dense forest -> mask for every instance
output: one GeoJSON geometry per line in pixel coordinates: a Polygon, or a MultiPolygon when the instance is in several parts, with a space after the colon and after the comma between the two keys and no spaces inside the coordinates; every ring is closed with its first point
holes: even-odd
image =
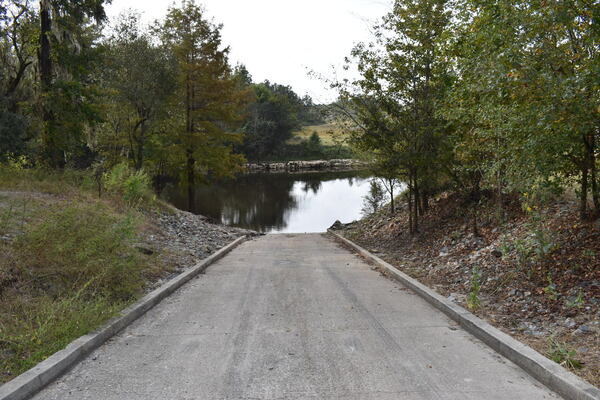
{"type": "Polygon", "coordinates": [[[357,45],[346,61],[348,70],[358,69],[360,78],[331,82],[341,93],[339,112],[352,121],[355,145],[374,156],[377,172],[389,182],[399,180],[407,184],[406,200],[410,214],[410,231],[416,232],[433,196],[447,190],[461,193],[466,200],[465,209],[471,211],[473,230],[477,232],[477,206],[484,197],[495,199],[500,221],[506,199],[518,195],[525,210],[532,213],[548,198],[567,189],[578,195],[581,219],[595,218],[600,215],[600,178],[598,173],[600,132],[600,3],[586,0],[563,1],[397,0],[391,12],[374,28],[374,42],[357,45]]]}
{"type": "Polygon", "coordinates": [[[105,1],[77,1],[51,0],[38,3],[28,0],[0,1],[0,162],[10,162],[24,167],[92,169],[102,174],[123,163],[153,180],[158,189],[168,180],[179,180],[188,186],[192,198],[195,185],[210,178],[227,177],[240,170],[245,160],[261,160],[281,151],[294,130],[306,125],[323,123],[322,107],[314,104],[309,96],[300,97],[290,87],[269,82],[254,83],[247,69],[242,65],[232,66],[229,57],[229,49],[221,40],[221,27],[206,16],[203,7],[190,0],[171,7],[163,19],[146,26],[135,11],[126,12],[114,21],[108,21],[104,9],[105,1]]]}

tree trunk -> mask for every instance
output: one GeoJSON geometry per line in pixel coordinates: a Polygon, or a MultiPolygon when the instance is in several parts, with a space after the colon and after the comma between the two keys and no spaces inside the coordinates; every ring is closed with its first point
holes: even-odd
{"type": "Polygon", "coordinates": [[[471,195],[472,204],[471,202],[472,210],[472,232],[475,237],[480,235],[478,228],[478,207],[480,202],[481,194],[480,186],[480,182],[478,178],[476,178],[473,187],[471,195]]]}
{"type": "Polygon", "coordinates": [[[596,140],[593,132],[590,136],[588,150],[589,161],[590,169],[590,174],[592,197],[596,215],[600,215],[600,194],[598,184],[597,168],[596,151],[596,140]]]}
{"type": "Polygon", "coordinates": [[[52,68],[51,51],[49,35],[51,34],[52,24],[50,12],[50,5],[48,0],[41,0],[40,3],[40,47],[38,55],[39,59],[39,64],[40,78],[42,85],[42,91],[45,92],[49,89],[52,83],[52,68]]]}
{"type": "Polygon", "coordinates": [[[414,233],[413,226],[412,205],[412,183],[410,179],[409,180],[409,189],[407,193],[407,202],[408,207],[407,207],[409,219],[409,233],[412,235],[414,233]]]}
{"type": "Polygon", "coordinates": [[[418,209],[419,215],[420,216],[422,217],[424,215],[423,200],[423,194],[420,187],[419,186],[419,190],[417,194],[418,209]]]}
{"type": "Polygon", "coordinates": [[[587,218],[588,214],[588,170],[587,166],[582,168],[581,184],[580,203],[580,217],[583,221],[587,218]]]}
{"type": "Polygon", "coordinates": [[[393,180],[390,179],[389,182],[390,190],[391,208],[391,214],[395,214],[395,210],[394,195],[394,187],[393,180]]]}
{"type": "Polygon", "coordinates": [[[64,154],[55,135],[53,124],[54,120],[54,116],[52,111],[49,107],[47,98],[51,88],[53,77],[53,70],[52,66],[50,37],[52,25],[50,5],[48,0],[40,0],[40,29],[38,59],[39,57],[39,70],[41,86],[41,103],[42,109],[43,133],[42,137],[45,156],[52,167],[59,168],[64,168],[65,165],[64,154]]]}
{"type": "Polygon", "coordinates": [[[194,202],[195,198],[195,161],[192,150],[188,149],[187,152],[187,175],[188,197],[188,210],[193,213],[195,210],[194,202]]]}
{"type": "Polygon", "coordinates": [[[135,167],[136,170],[140,170],[143,168],[144,156],[145,137],[146,131],[146,125],[145,120],[142,120],[140,124],[140,136],[138,141],[137,139],[137,153],[135,167]]]}
{"type": "Polygon", "coordinates": [[[418,177],[416,173],[413,174],[414,177],[413,180],[413,205],[414,211],[413,209],[414,229],[414,233],[418,232],[419,228],[419,203],[419,194],[418,181],[418,177]]]}

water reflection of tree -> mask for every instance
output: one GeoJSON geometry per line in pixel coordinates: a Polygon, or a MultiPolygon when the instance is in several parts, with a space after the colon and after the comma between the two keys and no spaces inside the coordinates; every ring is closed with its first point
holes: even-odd
{"type": "Polygon", "coordinates": [[[286,227],[285,211],[297,208],[297,203],[292,194],[294,181],[284,174],[273,174],[268,176],[260,175],[241,175],[236,181],[218,185],[226,194],[212,199],[221,205],[221,221],[229,225],[241,226],[259,231],[280,230],[286,227]]]}
{"type": "Polygon", "coordinates": [[[302,191],[306,193],[310,192],[311,191],[316,195],[320,190],[322,186],[322,179],[320,178],[311,177],[306,179],[306,180],[302,182],[302,191]]]}
{"type": "MultiPolygon", "coordinates": [[[[196,195],[194,211],[212,218],[225,224],[239,226],[260,231],[283,230],[287,225],[287,219],[293,210],[298,208],[299,204],[293,194],[294,185],[298,181],[301,189],[306,193],[310,191],[316,194],[321,190],[323,182],[339,179],[347,179],[350,186],[358,182],[357,172],[349,171],[347,172],[299,173],[293,174],[282,173],[266,174],[253,174],[241,175],[234,181],[224,182],[209,186],[198,188],[196,195]]],[[[165,196],[178,207],[185,207],[185,196],[180,196],[176,190],[165,196]]]]}

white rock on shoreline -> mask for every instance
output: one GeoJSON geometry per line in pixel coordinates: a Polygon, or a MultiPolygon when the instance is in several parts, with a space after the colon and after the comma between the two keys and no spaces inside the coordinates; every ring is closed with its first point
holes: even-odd
{"type": "Polygon", "coordinates": [[[369,165],[368,163],[359,160],[347,159],[334,159],[330,160],[298,161],[267,163],[252,163],[246,164],[246,169],[249,171],[290,171],[313,170],[330,170],[353,169],[363,168],[369,165]]]}

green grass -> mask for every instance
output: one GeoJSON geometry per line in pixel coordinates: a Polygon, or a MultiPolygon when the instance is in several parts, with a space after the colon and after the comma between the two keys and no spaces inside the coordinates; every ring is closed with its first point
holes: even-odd
{"type": "Polygon", "coordinates": [[[29,298],[21,296],[10,298],[2,296],[2,313],[0,313],[0,368],[2,372],[0,382],[4,382],[29,369],[63,348],[73,340],[99,327],[123,308],[128,303],[113,302],[105,298],[100,298],[92,300],[78,297],[75,295],[71,297],[57,298],[46,296],[37,296],[29,298]]]}
{"type": "Polygon", "coordinates": [[[82,190],[91,191],[95,191],[95,184],[91,173],[84,171],[67,170],[59,171],[52,171],[38,168],[32,169],[13,168],[6,166],[0,164],[0,190],[7,191],[15,191],[38,192],[53,194],[66,194],[82,190]]]}
{"type": "Polygon", "coordinates": [[[0,254],[0,383],[8,381],[64,347],[73,340],[99,327],[118,312],[141,296],[148,280],[160,276],[168,266],[159,265],[156,255],[144,255],[135,248],[148,217],[137,204],[133,205],[125,199],[123,193],[109,193],[99,198],[87,173],[67,171],[58,173],[39,170],[23,170],[0,166],[0,239],[0,254]]]}
{"type": "Polygon", "coordinates": [[[297,144],[304,140],[308,140],[313,132],[317,132],[323,144],[329,146],[343,144],[345,144],[346,139],[348,138],[348,134],[343,131],[341,127],[335,124],[323,124],[325,125],[308,126],[304,127],[300,130],[293,133],[294,136],[287,142],[290,144],[297,144]]]}

